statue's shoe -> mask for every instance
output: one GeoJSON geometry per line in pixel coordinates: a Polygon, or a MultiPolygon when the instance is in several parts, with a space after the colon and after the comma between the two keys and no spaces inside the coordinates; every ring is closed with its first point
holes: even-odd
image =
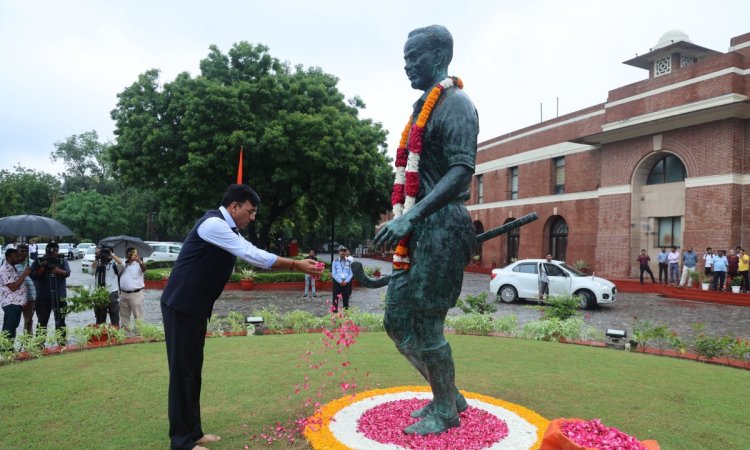
{"type": "Polygon", "coordinates": [[[450,428],[457,427],[461,424],[458,415],[455,416],[449,419],[444,419],[434,412],[426,415],[423,419],[415,423],[404,429],[404,433],[409,434],[425,435],[442,433],[450,428]]]}
{"type": "MultiPolygon", "coordinates": [[[[434,407],[432,400],[426,405],[419,409],[414,411],[410,414],[412,418],[421,418],[425,417],[432,412],[434,407]]],[[[463,395],[457,392],[456,399],[456,405],[457,413],[461,413],[465,411],[468,407],[467,401],[463,395]]]]}

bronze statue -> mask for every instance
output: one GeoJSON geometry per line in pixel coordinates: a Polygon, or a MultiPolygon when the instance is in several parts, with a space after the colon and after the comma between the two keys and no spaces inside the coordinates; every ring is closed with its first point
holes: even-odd
{"type": "MultiPolygon", "coordinates": [[[[386,331],[398,349],[429,383],[433,393],[433,401],[411,414],[421,420],[403,430],[409,434],[434,434],[459,425],[459,414],[469,406],[455,385],[454,365],[450,346],[443,334],[444,321],[449,309],[455,305],[460,293],[464,269],[478,240],[464,202],[469,198],[468,190],[475,167],[478,130],[478,115],[473,103],[462,90],[462,80],[446,75],[452,58],[453,39],[444,26],[435,25],[410,31],[404,48],[405,70],[413,88],[425,92],[414,105],[414,112],[404,131],[396,159],[397,174],[392,199],[394,218],[375,236],[374,245],[397,245],[392,275],[379,280],[370,279],[364,275],[360,264],[353,264],[354,275],[366,287],[376,287],[388,284],[384,321],[386,331]]],[[[480,241],[521,225],[520,220],[514,225],[509,224],[480,236],[480,241]]]]}

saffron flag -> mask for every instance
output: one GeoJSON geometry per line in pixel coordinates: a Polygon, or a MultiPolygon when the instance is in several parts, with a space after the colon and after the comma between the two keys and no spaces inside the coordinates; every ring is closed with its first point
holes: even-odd
{"type": "Polygon", "coordinates": [[[236,183],[238,184],[242,184],[243,172],[243,149],[242,145],[240,151],[239,160],[237,174],[237,179],[236,183]]]}

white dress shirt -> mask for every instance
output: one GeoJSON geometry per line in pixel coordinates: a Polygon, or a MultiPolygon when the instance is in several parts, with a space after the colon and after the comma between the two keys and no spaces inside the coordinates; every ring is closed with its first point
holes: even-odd
{"type": "Polygon", "coordinates": [[[256,247],[251,243],[243,238],[231,229],[237,225],[223,205],[219,209],[225,220],[215,217],[211,217],[202,222],[197,231],[200,238],[227,251],[232,254],[258,267],[268,269],[276,262],[278,256],[256,247]]]}

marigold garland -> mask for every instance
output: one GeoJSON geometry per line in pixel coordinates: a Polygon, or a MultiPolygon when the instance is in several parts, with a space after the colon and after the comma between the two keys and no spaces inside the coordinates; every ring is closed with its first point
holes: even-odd
{"type": "MultiPolygon", "coordinates": [[[[391,198],[394,218],[401,216],[414,206],[420,188],[419,171],[419,163],[423,145],[423,137],[426,124],[436,103],[444,91],[454,86],[463,89],[463,81],[457,77],[447,77],[432,88],[426,99],[414,124],[412,124],[413,116],[410,117],[402,133],[395,160],[396,174],[391,198]]],[[[409,250],[410,234],[399,240],[393,256],[393,269],[398,270],[408,270],[410,266],[409,250]]]]}
{"type": "MultiPolygon", "coordinates": [[[[398,387],[372,390],[339,398],[324,405],[308,420],[308,424],[303,434],[314,450],[349,450],[349,448],[340,442],[332,433],[329,426],[333,417],[342,409],[356,402],[372,397],[404,392],[431,392],[431,388],[427,386],[400,386],[398,387]]],[[[537,442],[531,447],[537,449],[541,443],[545,432],[549,424],[548,420],[537,413],[522,406],[472,392],[460,391],[466,398],[474,399],[503,408],[516,414],[537,428],[537,442]]]]}

